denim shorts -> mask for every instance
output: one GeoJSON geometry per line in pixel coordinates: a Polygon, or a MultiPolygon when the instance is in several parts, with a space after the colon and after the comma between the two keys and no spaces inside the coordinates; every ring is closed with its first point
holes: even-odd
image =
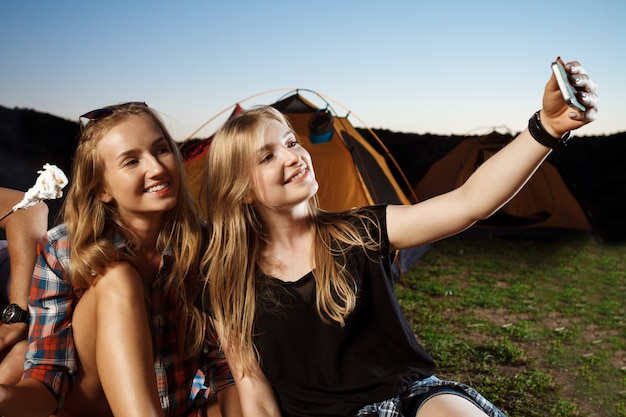
{"type": "Polygon", "coordinates": [[[474,389],[464,384],[452,381],[441,380],[434,376],[431,376],[425,379],[416,381],[409,385],[405,391],[398,396],[384,401],[371,404],[361,408],[355,415],[358,417],[375,416],[382,417],[414,417],[425,402],[429,399],[437,395],[444,394],[453,394],[465,398],[491,417],[506,417],[503,413],[474,389]]]}

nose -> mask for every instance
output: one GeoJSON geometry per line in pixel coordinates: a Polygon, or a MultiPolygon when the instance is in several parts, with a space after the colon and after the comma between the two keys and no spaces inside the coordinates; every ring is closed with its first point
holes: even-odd
{"type": "Polygon", "coordinates": [[[152,176],[161,174],[164,170],[164,166],[163,165],[159,159],[152,155],[148,157],[147,168],[147,170],[152,176]]]}
{"type": "Polygon", "coordinates": [[[285,154],[284,158],[286,164],[290,165],[299,163],[302,157],[298,152],[289,148],[285,148],[286,153],[285,154]]]}

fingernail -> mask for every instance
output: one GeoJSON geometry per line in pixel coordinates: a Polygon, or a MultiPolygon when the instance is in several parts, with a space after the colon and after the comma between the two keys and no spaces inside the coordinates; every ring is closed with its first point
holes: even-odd
{"type": "Polygon", "coordinates": [[[573,119],[577,119],[578,118],[578,114],[575,112],[571,112],[570,114],[569,112],[569,117],[573,119]]]}

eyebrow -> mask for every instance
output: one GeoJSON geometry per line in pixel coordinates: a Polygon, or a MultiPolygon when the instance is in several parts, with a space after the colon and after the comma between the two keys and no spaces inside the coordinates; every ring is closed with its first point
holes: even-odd
{"type": "MultiPolygon", "coordinates": [[[[266,151],[275,146],[272,144],[264,144],[264,145],[260,147],[257,151],[257,154],[261,154],[266,151]]],[[[295,138],[295,133],[291,130],[287,130],[283,136],[282,137],[283,140],[290,136],[294,136],[295,138]]]]}
{"type": "MultiPolygon", "coordinates": [[[[115,158],[116,161],[124,158],[135,153],[138,150],[134,148],[125,151],[117,155],[115,158]]],[[[150,146],[153,147],[159,144],[164,141],[169,144],[165,136],[160,136],[153,141],[150,146]]]]}

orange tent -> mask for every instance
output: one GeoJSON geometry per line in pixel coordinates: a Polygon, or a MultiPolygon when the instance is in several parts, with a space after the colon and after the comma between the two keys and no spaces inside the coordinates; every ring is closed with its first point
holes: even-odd
{"type": "MultiPolygon", "coordinates": [[[[476,224],[474,228],[497,230],[521,231],[535,229],[567,229],[591,231],[590,223],[581,205],[572,194],[566,185],[557,169],[549,161],[545,161],[518,194],[497,212],[489,218],[476,224]]],[[[421,201],[451,190],[461,185],[473,172],[479,166],[512,139],[511,135],[493,132],[488,135],[469,138],[464,140],[443,157],[434,163],[415,187],[415,193],[421,201]]]]}
{"type": "MultiPolygon", "coordinates": [[[[300,141],[311,155],[317,179],[320,185],[318,196],[321,208],[332,211],[344,210],[353,207],[375,204],[409,204],[417,200],[410,185],[396,162],[382,142],[373,132],[367,137],[358,132],[346,116],[339,116],[334,112],[331,125],[332,133],[327,141],[318,141],[311,133],[309,123],[313,117],[323,111],[330,111],[330,104],[326,101],[327,109],[319,108],[303,97],[300,90],[295,90],[271,105],[286,115],[300,141]]],[[[211,137],[201,140],[189,140],[181,144],[181,151],[185,159],[190,185],[193,193],[197,196],[200,187],[204,160],[203,156],[209,151],[211,137]]],[[[240,113],[242,108],[238,103],[230,116],[240,113]]]]}

